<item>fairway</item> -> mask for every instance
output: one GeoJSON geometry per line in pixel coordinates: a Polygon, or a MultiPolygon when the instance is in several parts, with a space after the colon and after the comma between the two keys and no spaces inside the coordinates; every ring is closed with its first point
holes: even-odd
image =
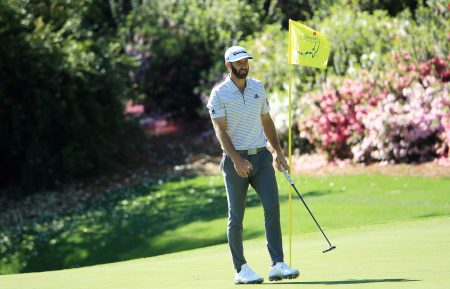
{"type": "MultiPolygon", "coordinates": [[[[337,246],[336,250],[326,254],[320,252],[328,246],[318,233],[295,235],[293,239],[293,266],[300,268],[301,275],[298,279],[277,283],[268,282],[267,277],[269,258],[263,238],[244,242],[248,263],[265,278],[265,283],[258,285],[248,285],[252,288],[374,288],[437,288],[441,289],[450,287],[450,217],[424,219],[423,220],[331,230],[328,232],[333,244],[337,246]]],[[[0,289],[86,289],[90,288],[101,289],[140,289],[147,288],[158,289],[187,288],[217,289],[222,288],[242,288],[233,284],[234,275],[227,245],[218,245],[210,247],[149,258],[70,270],[13,275],[0,276],[0,289]]]]}

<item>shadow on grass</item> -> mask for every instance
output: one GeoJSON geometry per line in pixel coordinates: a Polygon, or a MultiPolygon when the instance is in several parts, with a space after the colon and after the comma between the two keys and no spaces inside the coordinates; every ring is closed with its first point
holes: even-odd
{"type": "Polygon", "coordinates": [[[300,190],[299,192],[302,196],[302,197],[306,198],[311,197],[318,197],[338,192],[339,191],[324,190],[320,190],[322,191],[310,191],[303,193],[300,190]]]}
{"type": "Polygon", "coordinates": [[[413,217],[417,219],[431,218],[443,216],[447,215],[446,214],[441,212],[432,212],[434,213],[425,214],[413,217]]]}
{"type": "MultiPolygon", "coordinates": [[[[336,190],[315,190],[303,192],[300,189],[299,191],[300,195],[305,199],[313,197],[319,197],[331,194],[338,193],[340,192],[336,190]]],[[[288,200],[288,194],[286,193],[281,192],[279,197],[280,201],[283,201],[288,200]]],[[[295,190],[292,189],[292,196],[293,198],[298,199],[298,197],[295,191],[295,190]]]]}
{"type": "MultiPolygon", "coordinates": [[[[162,185],[157,184],[143,185],[118,191],[111,194],[108,199],[96,204],[80,213],[62,217],[56,221],[60,222],[60,227],[46,224],[49,229],[45,238],[38,239],[42,236],[35,236],[33,254],[24,256],[21,272],[33,272],[63,269],[108,263],[158,255],[224,243],[227,242],[226,232],[227,200],[222,178],[213,180],[208,177],[173,181],[162,185]],[[196,232],[192,230],[172,233],[176,229],[195,222],[206,222],[220,218],[224,218],[222,229],[205,228],[208,232],[196,232]]],[[[259,196],[250,188],[247,199],[247,207],[261,206],[259,196]]],[[[336,192],[328,190],[308,191],[303,194],[305,198],[321,196],[336,192]]],[[[264,236],[264,227],[257,231],[244,230],[245,239],[264,236]]],[[[280,194],[280,200],[287,198],[286,194],[280,194]]]]}
{"type": "MultiPolygon", "coordinates": [[[[93,207],[86,211],[77,215],[68,216],[63,228],[53,232],[51,237],[43,241],[36,241],[33,255],[28,257],[20,272],[31,272],[63,269],[121,261],[137,258],[146,257],[218,244],[227,243],[226,232],[226,220],[223,225],[223,231],[217,232],[211,236],[202,232],[187,232],[180,236],[176,235],[166,242],[158,244],[153,243],[154,238],[188,224],[199,221],[206,221],[227,217],[227,200],[225,190],[222,182],[209,182],[207,177],[200,182],[189,180],[161,185],[155,184],[147,186],[140,186],[130,191],[124,191],[112,196],[106,201],[93,207]]],[[[257,206],[261,203],[255,192],[248,192],[247,207],[257,206]]],[[[259,232],[246,232],[246,237],[259,236],[264,233],[259,232]]]]}
{"type": "Polygon", "coordinates": [[[300,282],[302,281],[296,282],[291,282],[269,283],[264,283],[260,285],[297,285],[301,284],[306,285],[350,285],[355,284],[378,283],[401,282],[413,282],[420,281],[422,280],[406,279],[352,279],[348,280],[326,281],[320,281],[300,282]]]}

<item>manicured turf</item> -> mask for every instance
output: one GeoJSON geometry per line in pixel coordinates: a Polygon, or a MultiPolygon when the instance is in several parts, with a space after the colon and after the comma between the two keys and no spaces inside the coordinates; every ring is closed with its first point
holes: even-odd
{"type": "MultiPolygon", "coordinates": [[[[213,245],[226,243],[227,203],[221,175],[199,177],[157,184],[141,185],[111,193],[106,201],[73,215],[58,217],[52,220],[30,225],[19,248],[23,248],[12,261],[5,258],[0,258],[0,273],[34,272],[101,264],[152,256],[213,245]]],[[[337,176],[324,178],[295,176],[294,181],[326,233],[331,229],[354,228],[360,226],[425,219],[435,217],[450,216],[450,178],[435,179],[373,175],[361,175],[359,176],[337,176]]],[[[245,240],[264,237],[263,212],[255,192],[250,189],[244,223],[245,240]]],[[[293,191],[293,234],[315,232],[316,236],[320,236],[315,225],[293,191]]],[[[281,220],[286,242],[288,234],[288,204],[287,197],[288,185],[282,174],[277,173],[280,190],[281,220]]],[[[9,240],[17,244],[17,238],[10,236],[9,240]]],[[[285,253],[289,254],[288,245],[285,253]]]]}
{"type": "MultiPolygon", "coordinates": [[[[400,177],[376,175],[355,175],[353,176],[336,176],[324,178],[294,176],[294,182],[321,226],[326,231],[331,228],[345,228],[375,224],[395,222],[439,216],[450,216],[450,179],[432,179],[412,177],[400,177]]],[[[226,242],[225,228],[227,220],[224,216],[211,220],[200,220],[165,232],[151,240],[153,248],[159,248],[173,249],[186,246],[187,250],[193,244],[203,243],[212,244],[226,242]]],[[[264,222],[263,211],[255,192],[250,188],[244,222],[244,238],[255,238],[264,236],[264,222]]],[[[292,197],[293,219],[292,226],[293,234],[316,232],[317,227],[292,189],[292,197]]],[[[287,237],[289,225],[288,184],[282,175],[278,174],[278,182],[280,189],[280,206],[283,235],[287,237]]],[[[192,188],[203,188],[206,182],[202,177],[187,181],[174,188],[183,194],[188,190],[183,187],[192,188]]],[[[220,190],[222,179],[218,176],[212,176],[208,181],[213,190],[220,190]]],[[[198,190],[200,194],[206,192],[207,188],[198,190]]]]}
{"type": "MultiPolygon", "coordinates": [[[[324,255],[320,251],[327,247],[321,236],[315,233],[294,235],[293,265],[302,270],[299,279],[286,281],[282,283],[270,283],[270,288],[356,288],[360,289],[371,288],[405,288],[442,289],[450,287],[450,217],[439,217],[425,220],[329,230],[329,235],[337,249],[324,255]]],[[[103,289],[137,289],[148,288],[157,289],[190,288],[200,289],[240,288],[233,284],[234,273],[232,267],[227,245],[219,245],[205,248],[125,262],[61,271],[0,276],[0,289],[84,289],[88,288],[103,289]]],[[[255,270],[265,277],[266,281],[261,285],[251,285],[251,288],[267,288],[267,273],[269,259],[264,239],[258,238],[244,243],[248,261],[255,270]]]]}

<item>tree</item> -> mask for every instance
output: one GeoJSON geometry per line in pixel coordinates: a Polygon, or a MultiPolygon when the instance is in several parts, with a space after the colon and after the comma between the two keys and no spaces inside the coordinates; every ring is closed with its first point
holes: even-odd
{"type": "Polygon", "coordinates": [[[134,64],[131,58],[123,54],[123,47],[115,38],[117,28],[108,5],[93,0],[40,2],[15,0],[8,0],[0,3],[0,76],[3,80],[0,84],[0,162],[0,171],[7,172],[0,185],[4,185],[18,182],[25,193],[34,192],[40,188],[52,186],[61,182],[106,171],[119,166],[124,148],[129,147],[124,136],[130,133],[130,124],[125,122],[121,100],[127,88],[128,72],[134,64]]]}

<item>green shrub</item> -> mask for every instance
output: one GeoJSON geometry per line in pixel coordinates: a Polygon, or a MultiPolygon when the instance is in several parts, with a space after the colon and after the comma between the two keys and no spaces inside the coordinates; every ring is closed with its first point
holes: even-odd
{"type": "Polygon", "coordinates": [[[126,145],[126,136],[132,136],[130,125],[125,122],[121,100],[125,92],[129,70],[133,65],[133,60],[121,53],[122,46],[114,38],[114,27],[109,26],[100,16],[107,18],[104,5],[89,1],[55,1],[51,3],[22,1],[2,1],[0,5],[0,40],[2,44],[0,48],[0,76],[2,80],[0,84],[0,171],[8,171],[9,175],[2,180],[2,185],[9,183],[19,183],[24,192],[30,193],[75,178],[96,174],[118,167],[126,145]]]}
{"type": "Polygon", "coordinates": [[[171,112],[174,117],[186,119],[197,117],[197,110],[201,105],[200,96],[203,91],[210,90],[213,83],[221,73],[210,73],[211,68],[223,62],[223,54],[226,47],[235,44],[247,36],[263,28],[265,23],[272,21],[275,16],[273,5],[276,1],[241,1],[237,0],[203,1],[185,0],[179,1],[172,0],[168,1],[149,1],[142,4],[129,15],[126,28],[129,32],[127,52],[132,55],[136,55],[140,61],[140,66],[133,71],[133,79],[141,96],[139,100],[145,103],[147,112],[152,113],[160,111],[171,112]]]}
{"type": "MultiPolygon", "coordinates": [[[[448,66],[446,62],[448,47],[448,42],[445,38],[450,26],[449,22],[444,20],[448,18],[448,11],[435,6],[420,6],[416,11],[416,22],[410,12],[406,10],[395,18],[387,18],[382,25],[376,26],[376,13],[355,21],[354,25],[360,33],[356,35],[337,18],[330,19],[326,29],[334,30],[331,42],[335,44],[333,71],[338,75],[345,71],[344,75],[333,78],[334,84],[328,86],[328,92],[317,91],[307,95],[299,113],[301,134],[309,139],[314,145],[327,153],[329,159],[353,157],[355,161],[375,161],[410,162],[424,161],[439,157],[446,157],[448,148],[444,136],[448,132],[447,118],[448,110],[448,66]],[[376,30],[372,38],[360,24],[370,19],[374,22],[368,26],[376,30]]],[[[353,12],[346,12],[344,18],[353,12]]]]}

